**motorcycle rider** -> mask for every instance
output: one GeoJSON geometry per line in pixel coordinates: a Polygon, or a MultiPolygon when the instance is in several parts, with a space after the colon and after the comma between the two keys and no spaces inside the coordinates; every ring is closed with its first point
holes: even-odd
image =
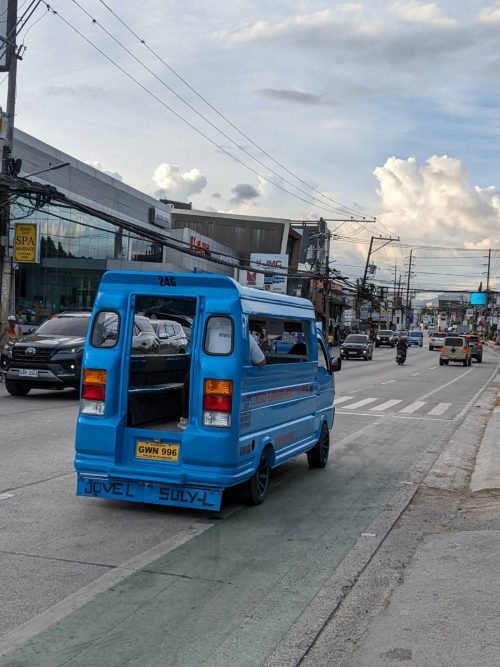
{"type": "Polygon", "coordinates": [[[402,336],[398,339],[397,348],[397,356],[402,353],[403,357],[403,361],[406,359],[407,351],[409,347],[408,342],[406,336],[402,336]]]}

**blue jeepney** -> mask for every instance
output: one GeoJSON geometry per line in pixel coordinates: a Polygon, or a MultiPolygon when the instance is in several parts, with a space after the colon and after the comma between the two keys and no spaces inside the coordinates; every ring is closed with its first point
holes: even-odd
{"type": "Polygon", "coordinates": [[[259,505],[267,494],[271,469],[306,451],[309,467],[322,468],[328,463],[329,433],[334,421],[334,371],[340,368],[339,361],[331,359],[321,333],[317,328],[312,303],[307,300],[244,287],[223,275],[153,273],[118,271],[105,273],[101,281],[84,350],[80,410],[77,423],[75,462],[78,496],[214,510],[220,510],[222,494],[226,488],[238,485],[246,502],[259,505]],[[156,345],[148,332],[136,331],[137,322],[149,318],[192,322],[188,346],[182,353],[168,344],[162,352],[162,339],[156,345]],[[299,341],[284,352],[264,345],[265,365],[253,365],[249,340],[270,341],[291,331],[299,341]]]}

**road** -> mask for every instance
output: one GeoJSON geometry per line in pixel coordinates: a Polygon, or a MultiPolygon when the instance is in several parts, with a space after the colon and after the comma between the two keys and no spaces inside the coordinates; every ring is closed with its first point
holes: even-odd
{"type": "Polygon", "coordinates": [[[483,364],[439,366],[437,352],[424,349],[412,348],[405,366],[396,365],[394,349],[376,348],[373,361],[346,360],[337,376],[337,408],[329,466],[324,470],[308,471],[304,456],[275,472],[269,498],[258,508],[242,508],[229,499],[220,515],[79,498],[75,498],[72,450],[77,404],[72,393],[33,392],[26,398],[13,398],[0,386],[0,525],[0,591],[0,654],[14,650],[0,658],[0,666],[71,665],[256,665],[263,664],[319,594],[329,602],[325,589],[369,527],[396,504],[394,500],[438,453],[485,385],[498,371],[496,351],[486,350],[483,364]]]}

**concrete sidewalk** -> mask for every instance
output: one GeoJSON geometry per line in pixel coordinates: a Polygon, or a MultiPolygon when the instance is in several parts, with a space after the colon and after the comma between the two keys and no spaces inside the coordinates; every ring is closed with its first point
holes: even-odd
{"type": "Polygon", "coordinates": [[[500,377],[497,376],[454,435],[421,486],[417,495],[308,651],[300,664],[308,667],[326,665],[355,667],[420,666],[448,666],[452,667],[491,666],[500,664],[500,578],[499,574],[500,548],[500,377]]]}

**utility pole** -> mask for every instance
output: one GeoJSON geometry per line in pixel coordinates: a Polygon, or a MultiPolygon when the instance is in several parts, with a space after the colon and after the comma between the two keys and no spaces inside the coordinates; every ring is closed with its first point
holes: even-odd
{"type": "Polygon", "coordinates": [[[486,291],[489,292],[490,282],[490,275],[491,255],[491,249],[489,249],[488,252],[487,274],[487,280],[486,287],[486,291]]]}
{"type": "Polygon", "coordinates": [[[381,249],[385,246],[394,241],[399,241],[399,236],[397,239],[390,237],[380,237],[371,236],[370,244],[366,262],[362,281],[360,286],[358,286],[356,297],[356,316],[359,321],[360,317],[361,297],[363,293],[364,293],[368,271],[371,255],[381,249]],[[373,244],[375,240],[380,241],[384,241],[384,243],[373,251],[373,244]]]}
{"type": "MultiPolygon", "coordinates": [[[[8,68],[8,86],[5,121],[6,125],[6,133],[3,147],[1,173],[5,175],[9,174],[12,155],[14,128],[16,93],[17,63],[16,29],[17,19],[17,0],[9,0],[8,8],[7,32],[5,45],[8,68]]],[[[9,193],[5,190],[1,194],[0,207],[0,278],[1,282],[0,301],[1,305],[0,314],[0,320],[5,323],[9,314],[13,314],[14,301],[13,296],[13,286],[14,288],[12,258],[9,253],[10,211],[9,193]]]]}
{"type": "Polygon", "coordinates": [[[407,284],[406,297],[406,327],[409,328],[409,321],[410,299],[410,281],[411,277],[412,259],[412,248],[410,251],[409,263],[408,274],[407,284]]]}
{"type": "Polygon", "coordinates": [[[394,268],[394,286],[392,304],[392,322],[394,325],[396,299],[397,278],[397,265],[395,265],[394,268]]]}

